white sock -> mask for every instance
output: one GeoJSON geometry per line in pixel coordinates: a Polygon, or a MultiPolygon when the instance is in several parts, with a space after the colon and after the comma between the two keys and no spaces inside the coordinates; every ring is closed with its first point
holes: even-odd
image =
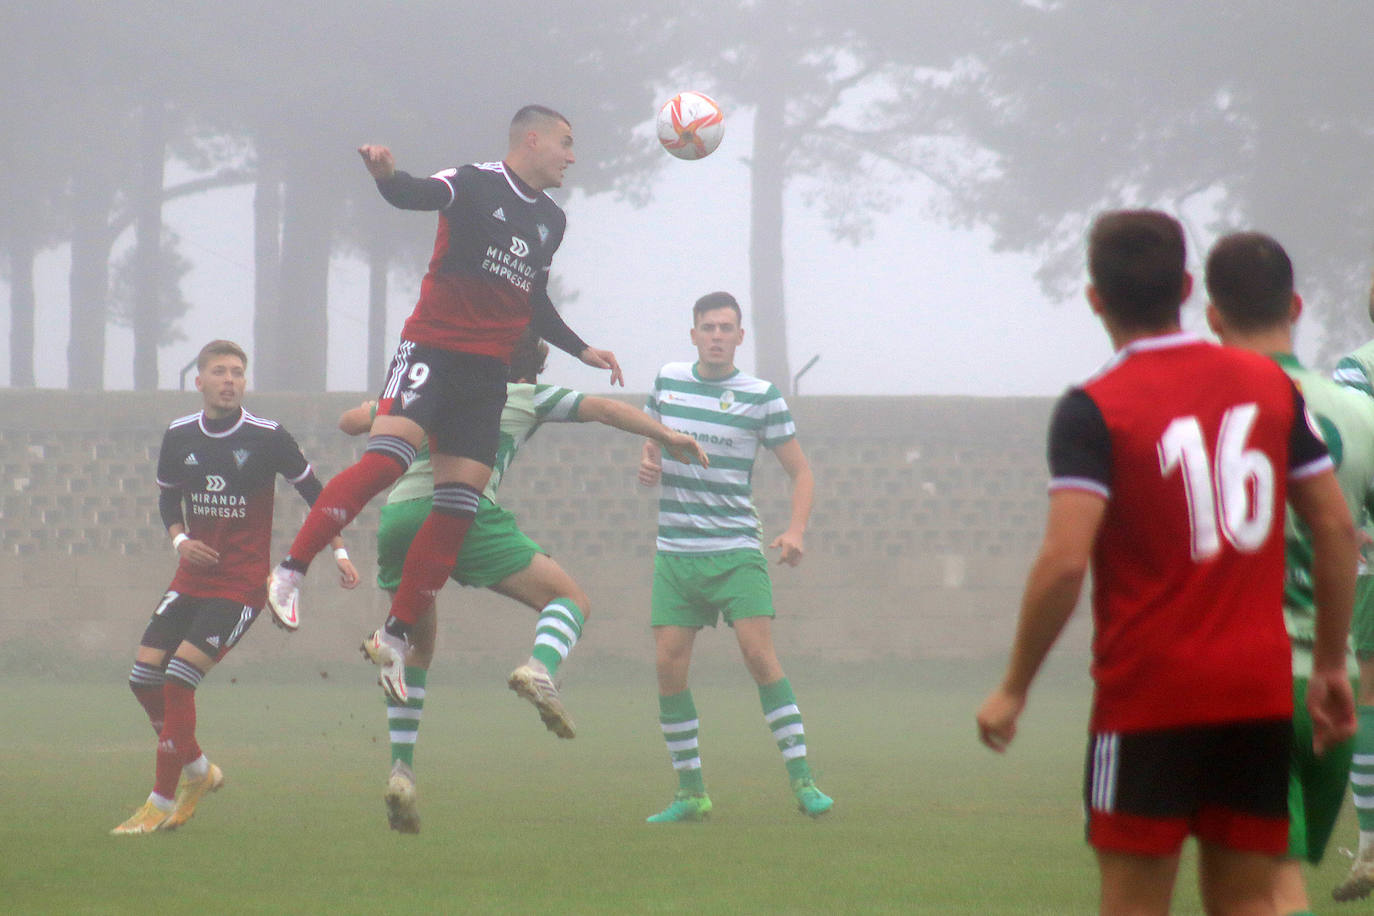
{"type": "Polygon", "coordinates": [[[209,762],[207,757],[202,753],[197,759],[183,766],[183,778],[189,778],[195,780],[199,780],[204,778],[208,772],[209,768],[209,762]]]}
{"type": "Polygon", "coordinates": [[[160,810],[164,812],[169,812],[173,810],[175,806],[174,800],[163,797],[154,792],[148,796],[148,801],[160,810]]]}
{"type": "Polygon", "coordinates": [[[547,675],[549,673],[546,665],[541,661],[531,656],[527,662],[526,665],[540,673],[547,675]]]}

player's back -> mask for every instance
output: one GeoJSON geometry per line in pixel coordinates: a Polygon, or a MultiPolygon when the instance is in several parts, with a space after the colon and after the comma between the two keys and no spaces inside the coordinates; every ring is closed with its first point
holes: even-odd
{"type": "Polygon", "coordinates": [[[1119,731],[1288,715],[1291,711],[1289,648],[1281,611],[1283,575],[1283,510],[1298,397],[1287,377],[1268,357],[1214,346],[1186,334],[1140,340],[1082,388],[1100,412],[1110,445],[1110,496],[1094,552],[1094,674],[1099,685],[1093,728],[1119,731]]]}

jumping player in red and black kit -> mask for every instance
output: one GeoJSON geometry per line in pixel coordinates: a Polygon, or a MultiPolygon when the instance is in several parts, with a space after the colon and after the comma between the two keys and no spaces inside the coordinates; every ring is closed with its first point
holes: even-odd
{"type": "Polygon", "coordinates": [[[1098,853],[1102,913],[1167,913],[1183,840],[1197,834],[1202,895],[1208,913],[1269,913],[1276,866],[1287,845],[1287,774],[1292,711],[1291,652],[1282,614],[1285,498],[1312,531],[1317,615],[1314,669],[1307,697],[1318,752],[1353,734],[1355,720],[1345,654],[1357,554],[1355,532],[1324,445],[1310,427],[1301,396],[1278,366],[1262,355],[1216,346],[1180,330],[1179,309],[1191,290],[1181,226],[1162,212],[1122,211],[1099,216],[1089,237],[1089,299],[1118,352],[1105,369],[1060,399],[1049,429],[1050,505],[1044,541],[1028,578],[1008,671],[976,715],[982,741],[1000,752],[1011,742],[1033,678],[1075,606],[1086,570],[1094,571],[1093,704],[1084,788],[1088,839],[1098,853]]]}
{"type": "MultiPolygon", "coordinates": [[[[310,504],[318,497],[322,487],[290,434],[275,422],[257,417],[242,408],[247,360],[243,350],[230,341],[216,340],[201,348],[196,385],[202,394],[203,411],[174,420],[165,433],[157,468],[160,513],[179,559],[177,572],[142,635],[129,683],[159,736],[155,784],[147,801],[112,834],[135,835],[177,828],[191,818],[201,797],[223,784],[223,772],[202,753],[195,739],[195,690],[206,673],[242,638],[263,607],[270,546],[276,474],[282,474],[310,504]]],[[[335,556],[344,588],[354,588],[360,579],[338,537],[334,538],[335,556]]]]}
{"type": "Polygon", "coordinates": [[[396,481],[409,466],[427,435],[436,482],[431,512],[413,540],[385,627],[368,637],[369,654],[381,667],[379,682],[391,699],[405,705],[404,659],[411,628],[449,576],[495,461],[510,351],[525,328],[591,366],[610,370],[612,384],[624,384],[614,353],[589,347],[560,319],[547,294],[549,265],[566,228],[564,213],[543,191],[561,185],[565,168],[574,161],[572,130],[566,117],[541,106],[525,106],[512,118],[505,161],[445,170],[424,179],[397,170],[387,148],[367,145],[358,150],[385,200],[402,209],[437,210],[440,214],[435,249],[414,311],[405,324],[362,459],[329,481],[281,564],[270,574],[268,603],[278,624],[292,631],[299,625],[299,588],[311,559],[378,494],[396,481]]]}

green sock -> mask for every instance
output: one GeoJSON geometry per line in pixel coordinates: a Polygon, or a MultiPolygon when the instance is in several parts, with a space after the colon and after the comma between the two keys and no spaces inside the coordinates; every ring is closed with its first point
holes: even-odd
{"type": "Polygon", "coordinates": [[[661,729],[675,770],[678,776],[680,789],[695,794],[705,794],[698,740],[699,722],[690,689],[675,694],[659,697],[661,729]]]}
{"type": "Polygon", "coordinates": [[[405,677],[409,698],[404,706],[396,703],[388,696],[386,701],[392,763],[401,762],[413,769],[414,750],[424,704],[427,669],[408,665],[405,669],[405,677]]]}
{"type": "Polygon", "coordinates": [[[559,597],[549,602],[542,610],[536,624],[536,637],[531,656],[544,664],[551,676],[556,673],[559,666],[566,658],[580,637],[585,619],[579,608],[567,597],[559,597]]]}
{"type": "Polygon", "coordinates": [[[765,718],[783,758],[790,780],[810,778],[811,773],[806,756],[807,752],[802,718],[788,679],[785,677],[776,682],[758,687],[760,699],[765,718]]]}
{"type": "Polygon", "coordinates": [[[1374,706],[1361,705],[1356,708],[1358,724],[1350,774],[1352,794],[1360,832],[1374,832],[1374,706]]]}

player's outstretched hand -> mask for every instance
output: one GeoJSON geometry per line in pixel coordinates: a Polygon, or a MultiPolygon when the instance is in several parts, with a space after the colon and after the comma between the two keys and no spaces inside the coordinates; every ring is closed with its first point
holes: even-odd
{"type": "Polygon", "coordinates": [[[201,540],[188,538],[180,543],[177,548],[177,552],[180,558],[192,566],[206,568],[216,565],[219,561],[219,553],[201,540]]]}
{"type": "MultiPolygon", "coordinates": [[[[664,443],[664,447],[674,459],[680,462],[689,464],[694,462],[704,467],[709,467],[709,457],[694,438],[686,434],[675,432],[669,440],[664,443]]],[[[643,464],[641,464],[641,482],[643,482],[643,464]]],[[[661,472],[661,467],[657,464],[653,466],[661,472]]],[[[652,483],[657,484],[657,477],[652,483]]]]}
{"type": "Polygon", "coordinates": [[[1313,728],[1313,749],[1318,756],[1355,735],[1357,722],[1353,693],[1347,673],[1343,669],[1323,672],[1314,671],[1309,680],[1306,701],[1313,728]]]}
{"type": "Polygon", "coordinates": [[[579,355],[579,359],[585,364],[597,368],[610,370],[611,374],[610,381],[612,385],[624,386],[623,373],[614,353],[608,350],[594,348],[589,346],[579,355]]]}
{"type": "Polygon", "coordinates": [[[336,565],[340,574],[340,585],[345,589],[353,589],[360,583],[360,577],[356,569],[349,558],[345,556],[341,558],[336,558],[336,565]]]}
{"type": "Polygon", "coordinates": [[[803,537],[799,532],[794,532],[789,529],[778,536],[769,545],[770,549],[781,549],[779,563],[795,567],[799,564],[804,554],[803,537]]]}
{"type": "Polygon", "coordinates": [[[362,158],[369,173],[377,180],[383,180],[391,178],[395,173],[395,164],[393,155],[387,147],[379,145],[363,145],[357,149],[362,158]]]}
{"type": "Polygon", "coordinates": [[[646,441],[642,450],[640,463],[637,474],[637,480],[640,485],[647,487],[656,487],[660,482],[662,471],[660,454],[657,448],[651,443],[646,441]]]}
{"type": "Polygon", "coordinates": [[[1019,697],[999,688],[989,695],[977,712],[976,718],[980,740],[991,749],[1000,753],[1005,751],[1015,736],[1018,718],[1024,708],[1025,698],[1019,697]]]}

